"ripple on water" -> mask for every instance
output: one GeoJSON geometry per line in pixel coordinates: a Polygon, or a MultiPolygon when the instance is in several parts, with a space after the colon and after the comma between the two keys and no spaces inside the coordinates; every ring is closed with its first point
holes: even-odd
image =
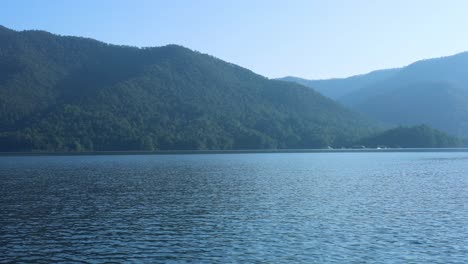
{"type": "Polygon", "coordinates": [[[0,207],[0,262],[146,262],[151,263],[190,262],[222,263],[239,262],[277,263],[282,262],[327,263],[465,263],[468,258],[468,211],[465,207],[468,202],[468,153],[303,153],[297,154],[175,155],[163,156],[0,157],[0,207]]]}

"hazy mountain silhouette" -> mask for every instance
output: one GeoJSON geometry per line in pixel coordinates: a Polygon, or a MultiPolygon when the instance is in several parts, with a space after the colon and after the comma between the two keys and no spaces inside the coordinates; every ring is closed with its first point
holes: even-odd
{"type": "Polygon", "coordinates": [[[332,85],[337,83],[341,86],[342,96],[335,92],[327,94],[339,102],[376,119],[394,125],[414,125],[424,123],[459,137],[468,138],[468,53],[464,52],[452,56],[419,61],[401,69],[385,71],[375,79],[375,73],[337,80],[328,80],[305,82],[299,82],[320,91],[329,87],[333,87],[333,91],[341,88],[332,85]],[[361,85],[356,85],[355,79],[367,80],[361,85]],[[311,82],[317,86],[309,85],[311,82]]]}
{"type": "Polygon", "coordinates": [[[400,70],[398,69],[390,69],[388,70],[384,70],[374,71],[368,74],[358,75],[346,78],[340,78],[317,80],[309,80],[296,77],[289,76],[278,79],[280,80],[294,82],[310,87],[314,89],[322,94],[335,100],[347,95],[360,89],[364,87],[389,78],[395,74],[400,70]]]}

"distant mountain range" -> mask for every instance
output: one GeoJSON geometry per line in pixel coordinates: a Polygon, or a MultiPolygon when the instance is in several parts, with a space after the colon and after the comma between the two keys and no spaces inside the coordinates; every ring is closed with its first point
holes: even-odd
{"type": "Polygon", "coordinates": [[[397,73],[400,69],[390,69],[388,70],[381,70],[372,72],[367,74],[359,75],[354,76],[346,78],[341,78],[318,80],[309,80],[290,76],[278,79],[280,80],[294,82],[301,84],[305,86],[314,88],[317,91],[326,96],[335,100],[339,99],[359,90],[364,87],[371,85],[377,82],[385,80],[390,77],[397,73]]]}
{"type": "Polygon", "coordinates": [[[220,149],[297,148],[320,148],[328,146],[350,146],[363,137],[370,135],[376,129],[374,124],[330,99],[302,85],[268,79],[231,63],[176,45],[152,48],[140,48],[111,45],[87,38],[58,36],[42,31],[15,31],[0,26],[0,151],[70,151],[93,150],[135,150],[220,149]]]}
{"type": "Polygon", "coordinates": [[[458,137],[468,138],[468,51],[453,56],[419,61],[404,68],[379,71],[343,79],[317,80],[319,81],[299,79],[294,77],[286,77],[281,80],[296,82],[308,86],[356,111],[360,112],[379,121],[392,125],[411,125],[426,124],[458,137]]]}

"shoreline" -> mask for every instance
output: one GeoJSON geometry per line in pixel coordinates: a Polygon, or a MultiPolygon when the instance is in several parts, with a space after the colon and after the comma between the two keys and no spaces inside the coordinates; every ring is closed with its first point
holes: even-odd
{"type": "Polygon", "coordinates": [[[107,155],[172,155],[195,154],[251,154],[274,153],[378,153],[401,152],[468,152],[468,148],[391,148],[387,149],[276,149],[254,150],[176,150],[154,151],[95,151],[73,152],[0,152],[0,157],[11,156],[84,156],[107,155]]]}

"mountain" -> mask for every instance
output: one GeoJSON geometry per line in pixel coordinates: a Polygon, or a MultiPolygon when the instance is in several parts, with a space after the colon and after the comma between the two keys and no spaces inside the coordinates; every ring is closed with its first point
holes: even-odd
{"type": "Polygon", "coordinates": [[[282,78],[277,79],[279,80],[294,82],[312,88],[324,95],[335,100],[345,96],[358,90],[364,87],[372,84],[386,79],[392,76],[397,73],[400,69],[390,69],[386,70],[380,70],[371,72],[367,74],[359,75],[346,78],[341,78],[318,80],[309,80],[296,77],[289,76],[282,78]]]}
{"type": "Polygon", "coordinates": [[[377,147],[382,146],[394,148],[428,148],[451,147],[459,147],[463,146],[463,142],[460,140],[447,134],[431,128],[425,125],[418,125],[420,126],[408,127],[398,127],[377,134],[361,140],[360,144],[362,144],[368,147],[377,147]]]}
{"type": "Polygon", "coordinates": [[[268,79],[231,63],[176,45],[150,48],[140,48],[107,44],[92,39],[54,35],[43,31],[15,31],[2,27],[0,33],[0,151],[152,150],[203,149],[315,148],[329,146],[346,146],[373,131],[373,125],[359,115],[312,90],[297,84],[268,79]]]}
{"type": "MultiPolygon", "coordinates": [[[[397,70],[390,70],[390,74],[380,79],[370,74],[339,80],[344,95],[333,98],[354,110],[380,121],[393,125],[415,125],[423,123],[458,137],[468,138],[468,51],[452,56],[419,61],[397,70]],[[355,78],[359,78],[373,81],[365,83],[361,86],[356,86],[356,82],[351,81],[355,78]]],[[[320,81],[332,86],[337,80],[320,81]]],[[[313,88],[319,91],[321,89],[313,88]]]]}
{"type": "Polygon", "coordinates": [[[468,89],[468,52],[464,52],[456,55],[446,57],[424,60],[416,62],[398,71],[398,73],[390,77],[370,85],[364,86],[354,92],[339,99],[339,101],[343,102],[349,105],[356,105],[364,101],[377,96],[380,96],[396,89],[413,84],[441,83],[455,83],[468,89]]]}
{"type": "Polygon", "coordinates": [[[393,90],[383,92],[377,96],[372,97],[365,100],[354,106],[355,109],[367,114],[374,118],[390,124],[410,125],[419,124],[429,124],[433,127],[444,131],[452,135],[464,138],[468,137],[468,90],[463,86],[457,83],[447,82],[423,82],[419,83],[412,83],[393,90]]]}

